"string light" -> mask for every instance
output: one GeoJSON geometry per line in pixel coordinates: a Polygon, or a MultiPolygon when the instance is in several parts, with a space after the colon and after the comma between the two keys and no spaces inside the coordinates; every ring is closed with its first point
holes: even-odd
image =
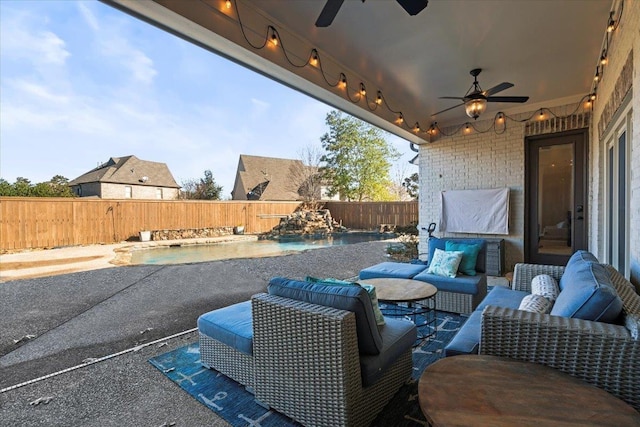
{"type": "Polygon", "coordinates": [[[275,28],[271,27],[270,28],[272,31],[271,39],[270,40],[273,46],[277,46],[279,42],[278,41],[278,37],[275,28]]]}
{"type": "Polygon", "coordinates": [[[615,22],[613,19],[613,11],[611,11],[610,14],[608,23],[607,28],[607,32],[610,33],[615,29],[615,22]]]}
{"type": "MultiPolygon", "coordinates": [[[[261,45],[253,43],[246,34],[237,5],[236,6],[236,15],[240,30],[247,44],[257,50],[263,49],[269,42],[273,48],[280,45],[285,59],[292,67],[301,68],[310,65],[314,67],[319,67],[321,76],[327,85],[333,87],[338,86],[343,89],[347,89],[347,76],[341,72],[337,84],[331,75],[326,73],[322,66],[317,49],[312,48],[309,56],[304,62],[296,61],[299,56],[293,56],[285,49],[284,44],[275,27],[268,25],[266,34],[261,45]]],[[[616,11],[612,10],[608,17],[602,51],[595,73],[591,92],[581,100],[577,109],[584,104],[585,99],[587,105],[591,105],[596,98],[597,85],[602,81],[604,73],[604,66],[608,63],[607,53],[610,43],[609,39],[619,24],[623,13],[624,0],[619,0],[619,7],[618,14],[614,17],[616,11]]],[[[464,132],[471,132],[472,128],[475,132],[482,133],[492,130],[499,134],[506,131],[506,118],[521,123],[533,119],[535,112],[529,117],[520,121],[508,116],[502,112],[498,112],[489,128],[482,130],[468,122],[458,127],[454,133],[447,134],[438,127],[436,122],[432,123],[427,130],[421,130],[418,121],[412,129],[416,132],[422,132],[431,136],[439,133],[445,136],[451,136],[464,128],[464,132]],[[496,123],[503,124],[500,129],[496,128],[496,123]]],[[[372,112],[385,101],[384,96],[381,90],[377,90],[377,96],[373,103],[365,103],[372,112]]],[[[404,126],[405,120],[402,112],[392,109],[388,103],[384,102],[388,111],[398,116],[395,122],[398,126],[404,126]]],[[[366,94],[365,84],[360,82],[360,97],[351,98],[350,91],[346,90],[346,95],[351,102],[358,103],[366,94]]],[[[212,11],[220,13],[222,11],[214,7],[204,0],[199,0],[212,11]]],[[[231,9],[233,5],[232,0],[227,0],[223,3],[227,9],[231,9]]],[[[544,111],[540,108],[539,113],[540,120],[544,117],[544,111]]],[[[553,117],[557,117],[551,111],[547,109],[553,117]]],[[[411,129],[407,125],[405,129],[411,129]]]]}
{"type": "Polygon", "coordinates": [[[311,57],[309,62],[313,67],[317,66],[319,61],[317,49],[312,49],[311,57]]]}
{"type": "Polygon", "coordinates": [[[375,103],[378,105],[381,105],[382,103],[382,95],[381,91],[378,91],[377,96],[375,103]]]}

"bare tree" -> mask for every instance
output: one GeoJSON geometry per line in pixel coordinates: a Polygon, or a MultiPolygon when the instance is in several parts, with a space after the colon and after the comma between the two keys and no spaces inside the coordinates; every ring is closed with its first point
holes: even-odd
{"type": "Polygon", "coordinates": [[[408,163],[404,162],[396,163],[392,175],[392,181],[390,191],[393,195],[395,200],[402,201],[407,201],[415,199],[410,193],[406,187],[405,182],[409,173],[408,168],[408,163]]]}
{"type": "Polygon", "coordinates": [[[298,154],[300,162],[296,162],[291,165],[289,170],[290,180],[290,190],[297,193],[303,201],[309,204],[315,204],[321,199],[322,174],[321,159],[323,154],[320,148],[312,145],[308,145],[298,151],[298,154]]]}

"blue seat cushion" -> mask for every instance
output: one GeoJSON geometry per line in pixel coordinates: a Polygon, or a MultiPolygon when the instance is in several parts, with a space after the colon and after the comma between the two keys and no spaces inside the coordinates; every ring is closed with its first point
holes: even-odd
{"type": "Polygon", "coordinates": [[[395,262],[383,262],[361,270],[359,274],[359,279],[364,280],[374,278],[397,278],[410,279],[427,268],[426,264],[414,264],[395,262]]]}
{"type": "Polygon", "coordinates": [[[514,290],[500,286],[495,286],[479,304],[475,311],[482,312],[487,305],[513,309],[518,309],[523,298],[530,294],[527,292],[514,290]]]}
{"type": "Polygon", "coordinates": [[[252,355],[253,345],[253,331],[251,301],[247,301],[221,308],[204,314],[199,317],[197,321],[198,330],[203,334],[248,355],[252,355]]]}
{"type": "Polygon", "coordinates": [[[482,312],[487,305],[495,306],[507,308],[518,309],[521,301],[528,293],[526,292],[513,290],[499,286],[495,286],[487,295],[468,319],[450,342],[445,348],[445,356],[451,356],[463,354],[474,354],[478,353],[481,336],[481,330],[482,312]]]}
{"type": "Polygon", "coordinates": [[[461,238],[439,238],[431,236],[428,241],[429,257],[429,262],[432,260],[436,249],[446,250],[446,242],[469,244],[470,245],[476,244],[480,246],[480,249],[477,256],[475,268],[476,272],[481,273],[486,272],[486,250],[487,244],[485,239],[461,238]]]}
{"type": "Polygon", "coordinates": [[[479,289],[484,286],[486,289],[486,275],[482,274],[474,276],[458,275],[454,278],[430,274],[425,271],[413,276],[413,280],[417,280],[429,283],[435,286],[440,291],[445,291],[455,293],[471,294],[473,295],[477,294],[479,289]]]}
{"type": "Polygon", "coordinates": [[[365,387],[374,384],[397,359],[403,353],[413,345],[417,338],[417,333],[415,325],[408,320],[385,317],[385,324],[380,331],[382,338],[383,345],[379,355],[364,355],[360,357],[360,361],[362,381],[365,387]]]}
{"type": "Polygon", "coordinates": [[[313,304],[326,306],[348,311],[355,312],[359,354],[378,355],[383,347],[382,337],[377,325],[370,297],[365,289],[359,286],[338,286],[294,280],[281,277],[271,278],[267,287],[268,293],[274,295],[306,302],[313,304]]]}
{"type": "Polygon", "coordinates": [[[566,268],[561,279],[564,281],[564,286],[554,304],[550,314],[552,315],[604,322],[616,322],[622,310],[622,302],[614,288],[608,273],[603,265],[595,262],[578,260],[566,268]]]}
{"type": "Polygon", "coordinates": [[[451,340],[444,350],[444,356],[446,357],[465,354],[477,354],[479,350],[479,345],[481,334],[481,312],[477,311],[474,311],[451,340]]]}

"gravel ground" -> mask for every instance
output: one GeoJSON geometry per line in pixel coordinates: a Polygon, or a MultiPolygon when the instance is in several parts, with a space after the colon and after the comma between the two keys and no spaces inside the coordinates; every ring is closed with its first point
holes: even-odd
{"type": "MultiPolygon", "coordinates": [[[[388,259],[385,254],[386,242],[370,242],[314,250],[278,257],[243,259],[165,266],[138,266],[118,267],[33,279],[17,280],[0,283],[0,312],[4,314],[0,341],[0,388],[5,389],[27,381],[78,365],[88,358],[99,358],[194,328],[199,315],[213,309],[246,300],[253,294],[265,291],[269,278],[280,276],[302,279],[307,276],[350,278],[356,276],[361,269],[388,259]],[[28,335],[35,337],[13,343],[28,335]]],[[[157,344],[21,387],[0,392],[0,419],[3,425],[54,426],[158,426],[174,424],[178,426],[223,426],[228,424],[167,380],[146,361],[150,358],[197,339],[195,332],[157,344]],[[32,404],[37,398],[50,398],[49,403],[32,404]]]]}

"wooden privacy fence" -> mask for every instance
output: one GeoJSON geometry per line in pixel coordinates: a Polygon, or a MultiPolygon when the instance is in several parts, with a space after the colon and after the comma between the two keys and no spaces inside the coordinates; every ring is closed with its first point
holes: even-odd
{"type": "MultiPolygon", "coordinates": [[[[246,233],[262,233],[270,230],[279,223],[280,218],[294,212],[300,203],[296,202],[228,201],[186,201],[90,199],[76,198],[42,198],[0,197],[0,250],[10,250],[80,245],[118,242],[135,238],[141,230],[173,230],[244,226],[246,233]]],[[[333,217],[347,228],[358,229],[377,229],[380,224],[407,225],[418,220],[418,202],[327,202],[325,207],[330,209],[333,217]]]]}
{"type": "Polygon", "coordinates": [[[281,217],[291,213],[299,206],[300,202],[187,201],[83,199],[79,198],[30,198],[4,197],[0,200],[0,249],[5,250],[119,242],[133,238],[142,230],[168,230],[245,226],[245,233],[260,233],[268,231],[278,224],[281,217]]]}
{"type": "Polygon", "coordinates": [[[325,203],[325,208],[329,209],[333,218],[337,221],[341,221],[344,226],[355,229],[376,229],[382,224],[390,224],[402,226],[414,223],[418,223],[418,201],[398,202],[340,202],[330,201],[325,203]]]}

